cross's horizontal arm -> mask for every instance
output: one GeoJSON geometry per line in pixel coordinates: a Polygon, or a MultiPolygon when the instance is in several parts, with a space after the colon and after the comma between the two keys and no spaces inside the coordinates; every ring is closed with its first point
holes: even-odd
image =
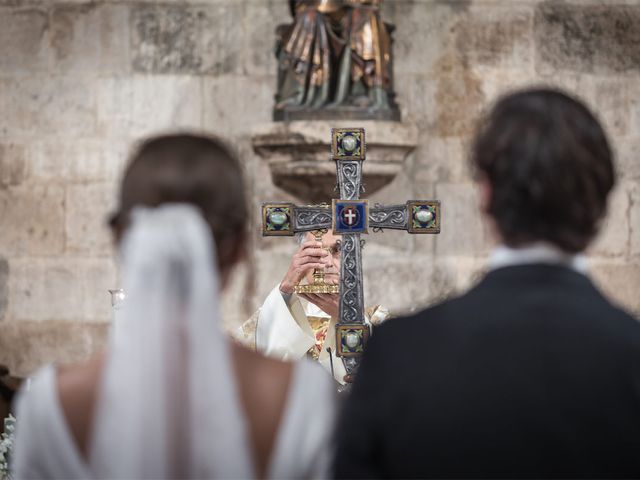
{"type": "MultiPolygon", "coordinates": [[[[404,230],[410,233],[429,233],[434,234],[440,232],[440,202],[436,201],[413,200],[401,205],[377,205],[369,209],[368,218],[368,226],[375,230],[384,229],[404,230]]],[[[288,203],[265,203],[263,207],[263,235],[293,235],[297,233],[332,228],[332,210],[328,205],[312,206],[298,206],[288,203]]]]}

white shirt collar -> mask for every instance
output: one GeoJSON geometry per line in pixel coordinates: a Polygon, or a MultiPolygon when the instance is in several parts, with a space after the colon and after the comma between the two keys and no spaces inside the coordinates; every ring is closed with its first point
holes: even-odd
{"type": "Polygon", "coordinates": [[[505,245],[499,245],[493,251],[489,259],[489,268],[492,270],[508,266],[532,264],[539,263],[564,266],[586,275],[587,269],[586,258],[581,254],[570,254],[547,242],[535,242],[519,248],[509,247],[505,245]]]}

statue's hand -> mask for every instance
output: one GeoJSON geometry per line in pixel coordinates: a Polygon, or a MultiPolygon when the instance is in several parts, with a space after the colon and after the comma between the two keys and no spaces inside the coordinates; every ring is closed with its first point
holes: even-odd
{"type": "Polygon", "coordinates": [[[322,310],[333,318],[337,318],[339,313],[339,294],[299,294],[299,296],[312,303],[319,307],[322,310]]]}
{"type": "Polygon", "coordinates": [[[323,260],[329,253],[323,248],[321,243],[312,240],[304,242],[292,258],[289,268],[280,285],[280,291],[287,294],[294,293],[294,287],[299,284],[302,279],[306,276],[308,272],[316,268],[324,268],[327,264],[323,260]]]}

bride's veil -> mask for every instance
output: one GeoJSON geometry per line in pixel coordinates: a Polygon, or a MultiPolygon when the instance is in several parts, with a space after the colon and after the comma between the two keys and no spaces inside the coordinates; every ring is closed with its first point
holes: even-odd
{"type": "Polygon", "coordinates": [[[189,204],[165,204],[156,208],[137,208],[132,213],[129,227],[122,241],[121,250],[123,281],[127,299],[118,328],[118,343],[112,345],[108,353],[98,398],[89,460],[92,473],[101,478],[166,478],[170,477],[211,478],[248,478],[253,476],[245,422],[239,402],[229,347],[221,330],[219,311],[217,263],[212,235],[199,210],[189,204]]]}

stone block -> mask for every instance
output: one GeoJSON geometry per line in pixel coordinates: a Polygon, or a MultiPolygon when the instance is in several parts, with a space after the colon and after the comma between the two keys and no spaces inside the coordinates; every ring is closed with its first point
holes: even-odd
{"type": "Polygon", "coordinates": [[[424,184],[436,184],[440,182],[452,183],[469,181],[472,176],[469,161],[469,139],[458,137],[441,138],[437,137],[426,137],[419,146],[415,153],[414,181],[415,187],[419,189],[424,184]]]}
{"type": "Polygon", "coordinates": [[[54,320],[75,321],[108,321],[111,317],[111,305],[108,290],[116,287],[116,276],[115,267],[112,260],[105,258],[101,259],[63,256],[54,257],[38,257],[10,260],[10,287],[8,317],[10,321],[50,321],[54,320]]]}
{"type": "Polygon", "coordinates": [[[431,128],[433,133],[441,137],[466,136],[473,134],[476,128],[477,120],[485,104],[485,99],[482,87],[482,81],[461,55],[455,52],[447,51],[438,61],[434,69],[434,81],[436,85],[435,98],[435,120],[431,128]]]}
{"type": "Polygon", "coordinates": [[[466,9],[469,1],[447,2],[406,2],[392,1],[383,3],[383,20],[395,25],[396,29],[393,35],[394,40],[392,48],[394,59],[394,69],[396,75],[418,74],[423,75],[437,70],[436,64],[451,40],[451,32],[457,22],[466,9]]]}
{"type": "Polygon", "coordinates": [[[96,113],[95,84],[86,78],[76,78],[60,76],[50,77],[26,76],[21,78],[15,77],[0,77],[0,112],[0,136],[25,136],[74,138],[90,136],[96,133],[96,113]]]}
{"type": "Polygon", "coordinates": [[[257,125],[269,123],[272,115],[273,97],[276,81],[275,76],[246,76],[225,75],[217,77],[204,77],[204,118],[203,125],[205,129],[219,135],[230,137],[240,137],[257,125]]]}
{"type": "Polygon", "coordinates": [[[640,319],[640,298],[638,295],[638,285],[640,285],[640,263],[618,261],[614,262],[595,259],[590,259],[588,268],[591,276],[594,281],[605,294],[615,303],[619,305],[635,316],[640,319]]]}
{"type": "Polygon", "coordinates": [[[3,258],[0,258],[0,322],[3,320],[7,310],[8,302],[9,288],[8,290],[9,274],[9,265],[7,260],[3,258]]]}
{"type": "Polygon", "coordinates": [[[13,256],[20,255],[56,255],[62,253],[64,246],[64,191],[62,187],[54,185],[39,186],[21,186],[0,190],[0,218],[2,218],[2,227],[0,231],[0,251],[5,255],[13,256]]]}
{"type": "Polygon", "coordinates": [[[636,256],[640,256],[640,187],[636,184],[630,189],[630,205],[629,209],[630,215],[630,250],[632,255],[636,256]]]}
{"type": "Polygon", "coordinates": [[[22,145],[12,143],[0,144],[0,187],[13,186],[17,185],[23,182],[26,176],[27,166],[27,157],[26,148],[22,145]]]}
{"type": "MultiPolygon", "coordinates": [[[[101,79],[99,83],[98,104],[98,118],[100,132],[107,138],[116,138],[137,139],[143,136],[169,130],[201,130],[204,105],[201,79],[190,76],[145,76],[136,75],[132,76],[101,79]]],[[[207,104],[207,109],[214,108],[207,104]]]]}
{"type": "Polygon", "coordinates": [[[41,71],[46,70],[48,65],[47,52],[47,45],[49,21],[47,11],[36,8],[20,8],[0,7],[0,72],[8,72],[12,73],[41,71]]]}
{"type": "Polygon", "coordinates": [[[617,138],[612,146],[615,151],[616,171],[619,177],[630,180],[636,180],[640,179],[640,138],[617,138]]]}
{"type": "Polygon", "coordinates": [[[624,5],[569,3],[545,1],[536,6],[534,25],[534,37],[536,52],[536,68],[541,71],[569,70],[587,73],[607,74],[640,72],[640,29],[636,28],[640,20],[640,6],[636,4],[624,5]]]}
{"type": "Polygon", "coordinates": [[[542,78],[536,79],[530,69],[508,69],[497,66],[474,65],[473,70],[475,75],[480,78],[482,83],[481,88],[486,101],[481,113],[485,113],[500,98],[505,95],[515,91],[531,87],[532,85],[539,86],[544,83],[556,88],[561,87],[554,78],[546,79],[542,78]]]}
{"type": "Polygon", "coordinates": [[[400,108],[403,122],[415,124],[418,127],[425,133],[432,128],[436,121],[436,91],[437,85],[429,75],[424,74],[420,75],[410,74],[395,74],[395,88],[397,96],[397,102],[400,108]]]}
{"type": "Polygon", "coordinates": [[[85,323],[53,321],[49,322],[0,322],[0,364],[7,365],[13,376],[26,377],[31,375],[40,367],[49,363],[68,364],[86,360],[93,354],[104,349],[107,343],[109,323],[85,323]]]}
{"type": "Polygon", "coordinates": [[[444,183],[437,183],[435,188],[436,196],[441,202],[441,233],[436,236],[436,256],[441,257],[447,255],[486,256],[490,249],[491,243],[486,222],[480,209],[480,196],[476,185],[472,183],[444,183]]]}
{"type": "Polygon", "coordinates": [[[107,227],[109,215],[114,211],[116,203],[116,185],[112,183],[90,183],[81,185],[71,185],[67,188],[66,201],[66,252],[75,254],[80,253],[89,254],[93,256],[113,254],[111,230],[107,227]]]}
{"type": "Polygon", "coordinates": [[[605,129],[610,135],[617,136],[624,136],[628,134],[630,130],[631,120],[631,108],[632,102],[637,100],[637,96],[640,92],[635,86],[636,80],[627,80],[618,78],[616,79],[600,79],[595,83],[592,103],[592,107],[600,118],[604,125],[605,129]]]}
{"type": "Polygon", "coordinates": [[[242,34],[244,27],[242,14],[243,2],[226,2],[201,5],[177,4],[139,3],[134,6],[132,12],[132,54],[134,71],[148,73],[209,74],[215,75],[233,73],[239,73],[241,68],[240,61],[242,49],[242,34]]]}
{"type": "Polygon", "coordinates": [[[275,31],[278,25],[291,23],[293,20],[290,14],[287,3],[279,0],[265,0],[258,2],[246,2],[244,13],[244,24],[251,27],[246,28],[242,36],[243,44],[242,72],[251,75],[269,76],[277,73],[277,61],[275,55],[275,48],[276,38],[275,31]]]}
{"type": "Polygon", "coordinates": [[[53,55],[53,67],[58,72],[75,72],[106,73],[110,72],[127,73],[131,70],[129,23],[129,7],[122,5],[92,3],[72,4],[54,4],[51,15],[51,47],[53,55]]]}
{"type": "Polygon", "coordinates": [[[589,250],[593,255],[608,256],[621,256],[628,253],[629,243],[629,214],[630,208],[629,191],[629,186],[624,183],[620,183],[609,196],[607,212],[599,233],[589,250]]]}
{"type": "Polygon", "coordinates": [[[129,141],[122,137],[116,137],[109,139],[78,139],[71,142],[65,142],[63,138],[32,142],[28,174],[29,181],[40,183],[53,183],[113,181],[121,177],[130,146],[129,141]]]}
{"type": "Polygon", "coordinates": [[[523,70],[530,70],[533,65],[531,53],[533,14],[533,9],[529,6],[508,4],[480,5],[476,4],[464,14],[454,28],[456,48],[460,53],[470,64],[498,66],[523,70]]]}
{"type": "MultiPolygon", "coordinates": [[[[412,313],[442,299],[455,287],[453,275],[450,270],[435,263],[434,257],[426,252],[420,251],[411,256],[390,255],[380,248],[367,246],[363,253],[364,294],[365,305],[370,306],[380,304],[388,308],[394,316],[412,313]]],[[[421,238],[417,241],[429,242],[431,238],[421,238]]]]}

